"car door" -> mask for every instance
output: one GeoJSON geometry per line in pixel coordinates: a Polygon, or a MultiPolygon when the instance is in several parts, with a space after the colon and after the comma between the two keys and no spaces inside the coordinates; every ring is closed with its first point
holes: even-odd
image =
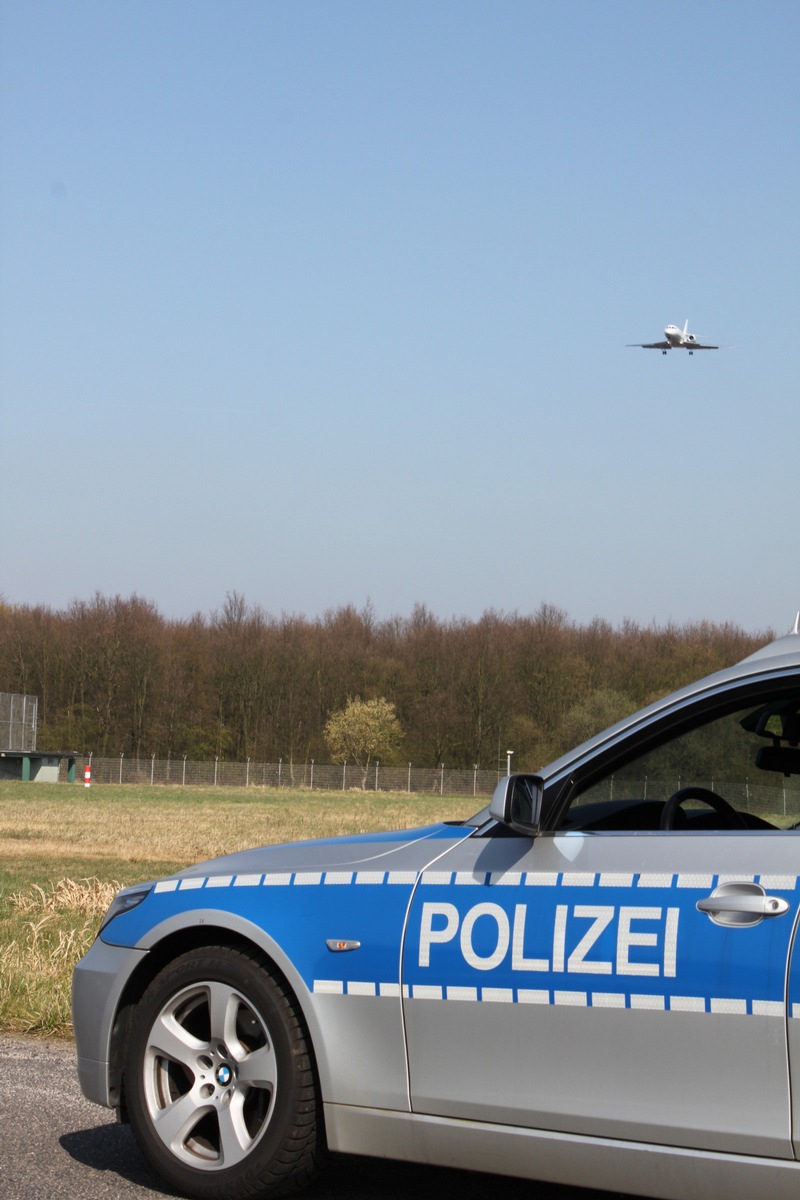
{"type": "MultiPolygon", "coordinates": [[[[741,726],[772,701],[761,686],[681,716],[647,728],[605,754],[603,763],[581,762],[545,787],[544,798],[558,827],[532,838],[490,825],[446,854],[421,876],[410,906],[403,957],[403,990],[412,1108],[417,1113],[743,1154],[792,1157],[786,1034],[786,970],[798,906],[796,833],[758,815],[753,782],[742,774],[761,735],[741,726]],[[651,827],[667,796],[706,768],[727,769],[730,779],[715,778],[718,791],[745,789],[750,810],[739,825],[699,804],[677,828],[651,827]]],[[[763,787],[762,811],[774,818],[781,788],[772,777],[763,787]]]]}

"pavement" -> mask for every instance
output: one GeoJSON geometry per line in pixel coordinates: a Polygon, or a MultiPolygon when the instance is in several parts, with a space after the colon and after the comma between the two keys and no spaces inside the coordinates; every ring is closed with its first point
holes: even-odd
{"type": "MultiPolygon", "coordinates": [[[[80,1092],[75,1069],[74,1044],[0,1034],[0,1194],[4,1200],[51,1200],[55,1197],[79,1200],[150,1198],[176,1195],[149,1167],[139,1151],[129,1127],[117,1124],[114,1113],[88,1102],[80,1092]]],[[[535,1189],[536,1200],[613,1200],[612,1194],[375,1159],[336,1156],[314,1184],[300,1195],[307,1200],[406,1200],[486,1200],[486,1196],[502,1194],[503,1200],[529,1200],[535,1189]]]]}

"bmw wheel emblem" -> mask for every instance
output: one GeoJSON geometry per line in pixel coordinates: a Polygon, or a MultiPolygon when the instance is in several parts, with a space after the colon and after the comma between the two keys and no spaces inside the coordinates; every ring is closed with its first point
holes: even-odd
{"type": "Polygon", "coordinates": [[[232,1069],[226,1064],[224,1063],[219,1065],[216,1072],[216,1078],[219,1085],[226,1088],[230,1083],[232,1079],[232,1069]]]}

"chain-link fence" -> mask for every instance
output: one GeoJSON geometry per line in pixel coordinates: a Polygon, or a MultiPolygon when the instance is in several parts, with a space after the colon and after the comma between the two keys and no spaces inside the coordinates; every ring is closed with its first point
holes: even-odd
{"type": "MultiPolygon", "coordinates": [[[[311,760],[301,763],[279,760],[275,762],[191,761],[184,759],[139,758],[122,755],[115,758],[76,758],[75,780],[84,781],[86,767],[90,767],[92,783],[164,786],[286,788],[331,791],[357,789],[439,795],[490,797],[506,766],[490,769],[404,766],[387,766],[373,762],[365,773],[356,764],[320,764],[311,760]]],[[[784,822],[800,819],[800,780],[793,778],[777,783],[745,780],[688,780],[678,777],[673,781],[646,779],[616,783],[612,776],[592,790],[592,800],[638,797],[662,799],[690,782],[716,792],[740,811],[784,822]]],[[[66,778],[66,766],[62,764],[62,778],[66,778]]]]}
{"type": "Polygon", "coordinates": [[[9,693],[0,693],[0,750],[18,752],[34,751],[36,747],[38,704],[38,696],[9,693]]]}
{"type": "MultiPolygon", "coordinates": [[[[736,779],[702,778],[687,778],[680,775],[670,779],[646,777],[638,780],[617,780],[611,776],[591,788],[591,802],[636,798],[666,800],[671,794],[689,785],[711,791],[727,801],[735,810],[782,824],[800,821],[800,777],[783,778],[780,783],[740,777],[736,779]]],[[[704,802],[687,799],[687,807],[702,806],[704,802]]]]}
{"type": "Polygon", "coordinates": [[[490,796],[504,770],[446,768],[444,764],[434,768],[422,768],[407,764],[403,766],[385,766],[379,762],[372,762],[365,772],[355,764],[320,764],[311,760],[301,763],[280,760],[276,762],[192,761],[185,759],[139,758],[122,755],[115,758],[77,757],[75,778],[84,781],[85,767],[90,767],[92,783],[215,787],[257,787],[315,789],[328,791],[358,789],[446,795],[490,796]]]}

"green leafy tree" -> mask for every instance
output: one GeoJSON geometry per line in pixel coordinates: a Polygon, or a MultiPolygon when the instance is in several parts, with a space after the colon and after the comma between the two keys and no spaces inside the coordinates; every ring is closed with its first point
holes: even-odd
{"type": "Polygon", "coordinates": [[[369,766],[374,759],[383,760],[391,757],[398,747],[402,736],[402,730],[396,716],[394,704],[382,698],[363,701],[359,698],[348,699],[345,708],[331,713],[325,725],[324,732],[325,740],[335,761],[356,763],[362,773],[362,788],[365,787],[369,766]]]}

